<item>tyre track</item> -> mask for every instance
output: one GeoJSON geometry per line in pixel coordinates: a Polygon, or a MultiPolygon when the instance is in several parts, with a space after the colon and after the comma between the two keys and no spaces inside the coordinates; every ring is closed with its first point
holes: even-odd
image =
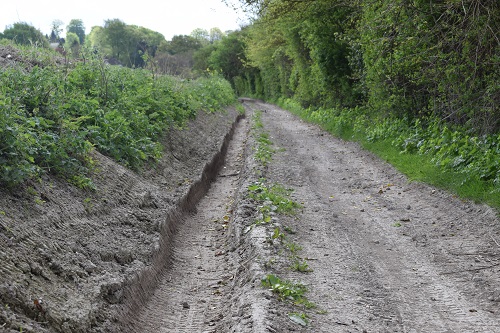
{"type": "Polygon", "coordinates": [[[188,216],[178,225],[177,230],[172,237],[172,253],[169,259],[169,264],[149,301],[140,311],[129,326],[129,332],[213,332],[221,325],[224,318],[224,301],[229,295],[228,285],[234,277],[235,272],[227,254],[227,227],[231,220],[232,207],[240,185],[240,171],[242,170],[246,136],[248,131],[248,121],[244,118],[235,129],[234,135],[228,146],[226,161],[217,179],[211,186],[206,196],[202,198],[196,207],[196,211],[188,216]]]}
{"type": "MultiPolygon", "coordinates": [[[[300,331],[331,332],[500,332],[498,317],[488,311],[486,299],[475,299],[479,288],[473,285],[474,276],[460,280],[451,275],[442,275],[447,271],[459,271],[462,265],[471,266],[471,261],[447,255],[457,247],[475,251],[490,243],[483,233],[494,218],[490,213],[484,223],[470,226],[468,230],[449,235],[445,225],[449,220],[462,227],[474,220],[474,216],[463,211],[459,201],[443,195],[426,185],[409,184],[403,176],[353,144],[330,137],[314,126],[306,124],[283,110],[267,104],[260,104],[260,108],[270,110],[263,114],[264,128],[274,135],[271,140],[285,151],[276,155],[269,169],[269,179],[295,187],[297,197],[306,204],[303,212],[297,220],[290,219],[285,222],[297,229],[296,241],[304,248],[302,256],[316,259],[308,263],[314,272],[307,275],[282,270],[281,274],[310,285],[311,299],[328,313],[321,316],[311,313],[314,328],[296,329],[300,331]],[[412,237],[434,240],[423,245],[415,241],[412,237]]],[[[493,275],[481,271],[481,281],[487,281],[492,293],[498,284],[493,275]]],[[[492,223],[491,230],[499,230],[492,223]]],[[[273,319],[285,323],[278,317],[273,319]]]]}

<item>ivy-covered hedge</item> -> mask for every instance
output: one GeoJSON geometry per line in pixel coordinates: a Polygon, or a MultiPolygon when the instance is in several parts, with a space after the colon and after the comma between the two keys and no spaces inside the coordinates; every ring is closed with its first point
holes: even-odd
{"type": "Polygon", "coordinates": [[[81,187],[92,187],[92,182],[88,176],[94,164],[89,154],[94,148],[133,169],[139,169],[148,161],[155,161],[161,157],[162,148],[159,142],[162,135],[172,126],[182,126],[190,119],[195,118],[198,111],[215,112],[236,101],[229,82],[217,76],[189,81],[184,81],[171,77],[155,75],[148,71],[107,65],[96,53],[85,54],[84,60],[72,65],[57,65],[47,54],[48,50],[19,50],[23,61],[16,65],[0,69],[0,183],[12,186],[47,172],[57,174],[66,178],[81,187]],[[32,64],[35,58],[45,59],[45,63],[32,64]]]}

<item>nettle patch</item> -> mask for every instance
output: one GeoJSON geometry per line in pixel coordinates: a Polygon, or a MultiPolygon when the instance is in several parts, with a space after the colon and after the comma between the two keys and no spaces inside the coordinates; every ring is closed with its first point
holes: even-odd
{"type": "MultiPolygon", "coordinates": [[[[21,63],[14,67],[0,68],[0,184],[12,187],[47,172],[64,178],[81,188],[93,188],[91,176],[94,166],[90,153],[95,149],[134,170],[140,169],[145,163],[157,161],[162,156],[161,137],[172,127],[182,127],[200,111],[216,112],[237,101],[228,81],[216,76],[185,81],[173,77],[158,75],[146,70],[107,65],[99,55],[90,52],[84,56],[85,60],[72,65],[62,65],[52,61],[48,53],[44,58],[36,54],[30,55],[46,61],[33,67],[25,68],[21,63]]],[[[45,49],[38,52],[51,52],[45,49]]]]}

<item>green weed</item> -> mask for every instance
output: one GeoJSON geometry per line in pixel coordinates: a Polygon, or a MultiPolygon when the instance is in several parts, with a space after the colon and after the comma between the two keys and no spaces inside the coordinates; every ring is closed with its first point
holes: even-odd
{"type": "Polygon", "coordinates": [[[11,187],[46,173],[59,175],[78,187],[85,189],[94,189],[91,177],[95,164],[90,155],[94,149],[137,171],[147,163],[159,160],[162,155],[161,139],[171,127],[182,127],[200,111],[215,112],[237,100],[228,81],[214,75],[194,80],[186,81],[162,75],[153,75],[147,70],[106,65],[99,55],[87,50],[81,55],[85,60],[74,65],[60,66],[44,52],[25,52],[27,59],[35,58],[38,65],[28,70],[21,65],[0,69],[0,184],[11,187]]]}
{"type": "Polygon", "coordinates": [[[286,242],[285,245],[288,250],[294,255],[303,249],[302,248],[300,245],[299,245],[295,243],[291,242],[286,242]]]}
{"type": "Polygon", "coordinates": [[[295,283],[286,280],[284,281],[278,277],[272,274],[268,274],[263,278],[261,282],[263,287],[269,288],[271,291],[277,295],[279,300],[284,301],[291,301],[296,305],[300,305],[309,308],[314,308],[315,304],[307,300],[304,294],[307,292],[307,288],[303,284],[299,283],[295,283]]]}
{"type": "Polygon", "coordinates": [[[298,272],[303,272],[303,273],[307,272],[311,272],[313,271],[308,265],[307,261],[306,260],[302,260],[302,262],[299,258],[295,257],[291,266],[291,269],[298,272]]]}
{"type": "Polygon", "coordinates": [[[270,211],[282,214],[292,214],[298,209],[302,206],[290,198],[291,194],[294,191],[290,189],[285,189],[282,185],[278,184],[274,184],[270,186],[267,186],[264,179],[260,179],[259,181],[249,186],[248,189],[249,197],[259,202],[264,203],[266,202],[269,203],[270,211]]]}
{"type": "Polygon", "coordinates": [[[293,312],[288,314],[288,318],[292,321],[300,325],[305,327],[305,326],[309,325],[310,321],[308,316],[306,314],[302,313],[293,312]]]}

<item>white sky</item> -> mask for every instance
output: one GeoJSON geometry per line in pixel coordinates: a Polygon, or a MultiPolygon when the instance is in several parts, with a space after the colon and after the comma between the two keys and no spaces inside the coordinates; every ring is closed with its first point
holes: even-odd
{"type": "Polygon", "coordinates": [[[58,18],[65,24],[61,27],[65,28],[71,19],[82,19],[88,34],[93,26],[103,26],[105,20],[118,18],[127,24],[141,26],[163,34],[168,41],[175,35],[189,35],[195,28],[202,28],[208,30],[215,27],[219,28],[223,31],[239,29],[240,25],[245,23],[245,15],[226,6],[222,0],[134,0],[130,1],[124,0],[81,0],[77,1],[63,0],[3,0],[0,6],[0,32],[4,32],[5,27],[16,22],[27,22],[44,33],[50,35],[52,22],[58,18]]]}

